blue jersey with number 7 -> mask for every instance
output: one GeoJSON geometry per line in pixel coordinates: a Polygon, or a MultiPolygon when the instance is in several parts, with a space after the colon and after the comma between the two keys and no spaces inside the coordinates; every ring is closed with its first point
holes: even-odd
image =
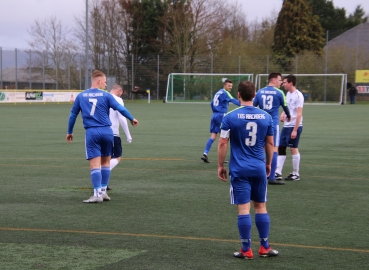
{"type": "Polygon", "coordinates": [[[80,93],[76,98],[73,106],[71,110],[71,115],[78,115],[80,111],[82,115],[83,123],[85,129],[92,127],[98,127],[111,126],[111,122],[109,118],[109,109],[112,108],[115,110],[125,111],[122,114],[130,120],[133,120],[133,116],[122,106],[117,102],[111,94],[102,90],[95,88],[91,88],[93,89],[88,89],[80,93]]]}

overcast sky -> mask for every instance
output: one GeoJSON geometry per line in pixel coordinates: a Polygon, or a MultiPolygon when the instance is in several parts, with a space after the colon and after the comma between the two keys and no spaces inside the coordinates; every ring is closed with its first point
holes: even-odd
{"type": "MultiPolygon", "coordinates": [[[[30,25],[37,19],[42,20],[54,15],[61,20],[63,25],[71,29],[75,23],[75,17],[84,17],[85,12],[86,0],[0,0],[1,9],[0,22],[0,46],[4,49],[15,49],[13,48],[25,49],[29,47],[27,41],[29,38],[28,30],[30,29],[30,25]]],[[[273,12],[279,13],[283,0],[232,0],[241,4],[249,22],[256,20],[260,20],[271,16],[273,12]]],[[[346,14],[352,13],[355,9],[357,5],[361,4],[365,11],[369,14],[369,0],[333,0],[334,6],[346,9],[346,14]]]]}

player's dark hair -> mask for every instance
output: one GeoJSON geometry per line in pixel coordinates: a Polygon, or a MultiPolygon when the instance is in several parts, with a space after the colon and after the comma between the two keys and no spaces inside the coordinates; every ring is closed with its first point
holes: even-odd
{"type": "Polygon", "coordinates": [[[293,75],[291,74],[286,76],[282,79],[284,80],[286,79],[288,83],[291,83],[292,81],[293,86],[296,86],[296,77],[293,75]]]}
{"type": "Polygon", "coordinates": [[[255,92],[256,88],[254,84],[250,81],[242,81],[238,86],[238,91],[243,101],[252,101],[252,100],[255,96],[255,92]]]}
{"type": "Polygon", "coordinates": [[[225,85],[227,83],[232,83],[232,84],[234,83],[230,80],[227,79],[225,80],[223,85],[225,85]]]}
{"type": "Polygon", "coordinates": [[[268,76],[268,81],[269,83],[271,79],[278,78],[278,76],[282,77],[282,74],[280,73],[270,73],[268,76]]]}
{"type": "Polygon", "coordinates": [[[101,71],[97,70],[94,70],[92,74],[91,78],[94,79],[98,77],[102,77],[106,75],[101,71]]]}

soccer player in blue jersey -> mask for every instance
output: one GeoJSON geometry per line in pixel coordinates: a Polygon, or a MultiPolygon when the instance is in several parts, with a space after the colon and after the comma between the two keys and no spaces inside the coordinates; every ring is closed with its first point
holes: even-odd
{"type": "Polygon", "coordinates": [[[232,204],[237,204],[238,210],[238,227],[242,246],[239,252],[235,252],[234,256],[238,258],[249,259],[253,259],[253,253],[251,247],[251,235],[252,221],[250,213],[250,202],[252,199],[255,212],[255,222],[259,235],[260,243],[259,256],[266,257],[277,256],[278,252],[270,247],[268,240],[270,224],[270,219],[266,208],[267,188],[267,176],[270,174],[274,143],[273,142],[273,133],[274,131],[272,117],[266,112],[253,106],[252,100],[255,96],[255,87],[253,83],[245,80],[238,85],[238,99],[240,100],[241,106],[226,114],[222,122],[221,127],[220,138],[218,144],[218,178],[225,182],[227,179],[227,171],[224,166],[224,162],[228,147],[229,140],[231,153],[229,162],[230,188],[230,198],[232,204]]]}
{"type": "Polygon", "coordinates": [[[220,134],[220,127],[222,120],[224,116],[228,111],[229,101],[238,106],[240,105],[239,101],[233,97],[230,93],[232,89],[233,83],[229,80],[225,80],[224,83],[223,88],[218,91],[215,95],[211,103],[210,103],[213,114],[212,115],[210,125],[210,131],[211,135],[206,144],[203,154],[201,158],[205,163],[209,163],[208,157],[208,153],[213,143],[216,139],[219,132],[220,134]]]}
{"type": "Polygon", "coordinates": [[[102,71],[95,70],[91,76],[92,84],[91,88],[84,91],[77,95],[70,113],[68,124],[68,132],[66,136],[67,142],[71,143],[73,139],[73,130],[77,116],[81,112],[83,123],[85,130],[85,145],[86,159],[89,160],[90,168],[90,177],[95,194],[88,199],[83,201],[85,203],[95,203],[105,201],[109,201],[110,199],[106,192],[110,176],[110,161],[112,153],[114,138],[109,117],[109,109],[112,108],[118,111],[124,116],[129,119],[133,126],[137,126],[138,122],[130,113],[127,109],[118,103],[111,94],[103,90],[106,88],[106,76],[102,71]]]}
{"type": "Polygon", "coordinates": [[[268,182],[270,184],[282,185],[286,183],[280,180],[276,181],[276,177],[275,173],[276,169],[278,156],[279,136],[279,108],[282,107],[287,117],[287,122],[291,118],[290,113],[286,103],[286,99],[285,95],[283,91],[279,89],[282,83],[281,77],[281,73],[270,73],[268,77],[268,86],[265,87],[257,91],[256,95],[253,101],[253,105],[258,107],[267,112],[272,116],[274,127],[274,149],[271,168],[271,171],[268,182]]]}

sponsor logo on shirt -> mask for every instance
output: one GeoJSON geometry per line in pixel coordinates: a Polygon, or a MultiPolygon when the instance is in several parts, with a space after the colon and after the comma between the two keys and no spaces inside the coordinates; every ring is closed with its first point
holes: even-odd
{"type": "Polygon", "coordinates": [[[238,115],[238,119],[266,119],[265,116],[265,114],[236,114],[238,115]]]}
{"type": "Polygon", "coordinates": [[[85,97],[92,97],[103,96],[103,93],[83,93],[82,96],[85,97]]]}

